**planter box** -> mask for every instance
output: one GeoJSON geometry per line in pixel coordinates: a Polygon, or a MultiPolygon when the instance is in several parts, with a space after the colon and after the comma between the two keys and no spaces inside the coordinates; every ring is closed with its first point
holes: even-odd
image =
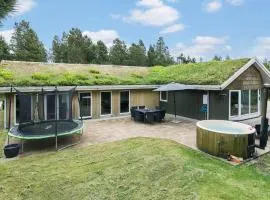
{"type": "Polygon", "coordinates": [[[6,157],[7,158],[11,158],[15,157],[19,154],[20,146],[19,144],[8,144],[10,145],[6,145],[4,148],[4,153],[6,157]]]}

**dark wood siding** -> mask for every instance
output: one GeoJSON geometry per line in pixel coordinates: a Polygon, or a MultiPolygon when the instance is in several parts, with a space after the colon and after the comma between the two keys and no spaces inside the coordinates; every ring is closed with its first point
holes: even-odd
{"type": "Polygon", "coordinates": [[[222,91],[210,91],[209,94],[209,108],[210,110],[209,115],[209,119],[226,120],[228,120],[229,116],[229,92],[226,90],[222,91]]]}
{"type": "MultiPolygon", "coordinates": [[[[207,94],[207,92],[203,91],[194,90],[191,90],[187,91],[177,91],[175,92],[176,98],[176,114],[180,116],[196,119],[201,120],[205,119],[205,114],[200,111],[201,108],[203,103],[203,94],[207,94]]],[[[168,114],[174,114],[174,92],[169,92],[168,97],[168,102],[160,102],[160,106],[165,108],[168,114]]]]}

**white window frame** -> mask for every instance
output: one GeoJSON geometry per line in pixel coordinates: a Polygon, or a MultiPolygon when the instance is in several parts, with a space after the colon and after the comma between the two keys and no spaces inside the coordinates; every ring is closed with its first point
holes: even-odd
{"type": "Polygon", "coordinates": [[[58,94],[46,94],[44,97],[44,119],[47,120],[47,96],[52,95],[54,95],[55,96],[57,105],[56,104],[57,110],[57,114],[56,119],[59,120],[59,95],[67,95],[68,109],[70,112],[70,98],[69,100],[68,96],[69,98],[68,93],[62,93],[58,94]]]}
{"type": "Polygon", "coordinates": [[[251,90],[253,89],[249,89],[249,112],[250,113],[241,115],[242,111],[242,101],[241,96],[242,90],[229,90],[229,120],[242,120],[256,117],[260,116],[261,113],[260,112],[261,99],[260,96],[260,89],[257,89],[258,95],[258,111],[254,113],[251,113],[251,90]],[[233,92],[238,92],[238,103],[239,107],[238,110],[238,115],[231,116],[231,93],[233,92]]]}
{"type": "Polygon", "coordinates": [[[120,91],[119,96],[119,110],[120,114],[129,114],[130,112],[130,104],[131,106],[130,102],[131,98],[130,97],[130,90],[122,90],[124,91],[120,91]],[[121,92],[129,92],[129,107],[128,112],[121,112],[121,92]]]}
{"type": "Polygon", "coordinates": [[[7,107],[6,109],[7,103],[7,97],[5,94],[4,105],[4,126],[3,126],[5,130],[7,127],[7,123],[6,125],[7,119],[6,120],[7,117],[7,112],[6,114],[7,110],[7,107]]]}
{"type": "MultiPolygon", "coordinates": [[[[90,99],[91,105],[91,109],[90,116],[82,116],[82,119],[88,119],[92,118],[93,106],[93,102],[92,98],[93,100],[92,91],[86,91],[84,92],[80,92],[78,93],[79,101],[80,101],[80,97],[81,99],[80,94],[82,94],[89,93],[91,97],[90,99]]],[[[81,117],[80,114],[80,102],[79,103],[78,116],[81,117]]]]}
{"type": "MultiPolygon", "coordinates": [[[[14,111],[13,109],[14,119],[14,125],[19,125],[19,123],[17,123],[16,118],[17,117],[16,114],[16,104],[17,94],[14,95],[13,104],[14,104],[13,107],[14,111]]],[[[33,97],[31,94],[31,120],[33,120],[33,97]]]]}
{"type": "Polygon", "coordinates": [[[168,102],[168,91],[161,91],[160,94],[160,101],[163,102],[168,102]],[[162,99],[162,92],[166,92],[166,100],[164,99],[162,99]]]}
{"type": "Polygon", "coordinates": [[[112,103],[112,91],[100,91],[100,115],[101,117],[110,116],[112,115],[113,104],[112,103]],[[106,93],[106,92],[111,94],[111,107],[110,114],[102,114],[101,111],[101,106],[102,108],[101,104],[102,100],[101,94],[103,93],[106,93]]]}

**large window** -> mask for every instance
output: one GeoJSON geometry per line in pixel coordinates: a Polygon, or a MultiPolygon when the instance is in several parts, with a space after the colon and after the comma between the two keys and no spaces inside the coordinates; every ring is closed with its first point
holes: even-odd
{"type": "Polygon", "coordinates": [[[21,123],[28,122],[32,120],[32,96],[28,95],[16,95],[15,97],[16,107],[15,109],[16,123],[21,123]]]}
{"type": "Polygon", "coordinates": [[[80,116],[84,118],[92,117],[91,116],[91,93],[81,93],[79,94],[80,104],[80,116]]]}
{"type": "Polygon", "coordinates": [[[161,91],[160,94],[160,101],[162,101],[167,102],[168,98],[168,92],[166,91],[161,91]]]}
{"type": "Polygon", "coordinates": [[[111,113],[111,92],[101,92],[101,115],[110,115],[111,113]]]}
{"type": "Polygon", "coordinates": [[[45,96],[44,108],[45,112],[45,120],[54,120],[56,119],[65,120],[69,118],[69,106],[70,108],[69,101],[69,95],[67,94],[61,94],[57,95],[51,94],[45,96]],[[56,112],[56,108],[58,108],[57,113],[56,112]]]}
{"type": "Polygon", "coordinates": [[[242,118],[254,116],[259,114],[259,90],[238,90],[236,91],[230,91],[230,117],[231,119],[238,118],[242,118]]]}
{"type": "Polygon", "coordinates": [[[129,106],[130,108],[129,103],[129,95],[130,95],[129,91],[123,91],[121,92],[120,93],[120,113],[128,113],[129,111],[129,106]]]}

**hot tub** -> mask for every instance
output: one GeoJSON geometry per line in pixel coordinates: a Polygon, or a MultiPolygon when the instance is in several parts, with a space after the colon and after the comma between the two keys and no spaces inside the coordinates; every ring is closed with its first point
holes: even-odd
{"type": "Polygon", "coordinates": [[[251,157],[254,152],[255,146],[255,137],[256,129],[248,125],[236,122],[219,120],[204,120],[206,121],[201,121],[197,123],[197,137],[196,139],[197,143],[197,147],[201,150],[215,156],[225,157],[229,154],[246,159],[246,158],[251,157]]]}

